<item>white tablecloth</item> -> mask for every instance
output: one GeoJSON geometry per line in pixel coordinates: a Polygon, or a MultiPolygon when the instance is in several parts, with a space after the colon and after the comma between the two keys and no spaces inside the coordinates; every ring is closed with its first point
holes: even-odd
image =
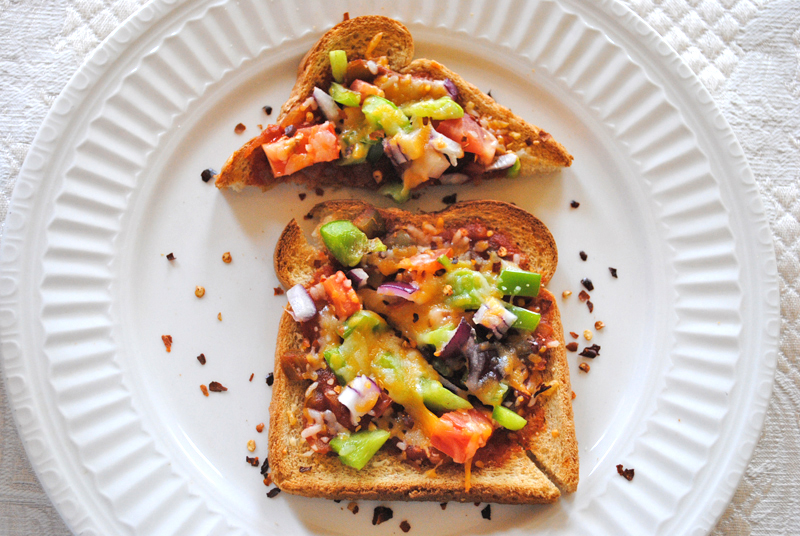
{"type": "MultiPolygon", "coordinates": [[[[622,0],[659,32],[695,72],[710,91],[741,142],[763,196],[774,237],[779,271],[783,324],[774,392],[761,439],[733,500],[716,528],[715,534],[756,535],[800,534],[800,262],[800,8],[799,0],[622,0]]],[[[0,0],[0,221],[5,219],[11,192],[28,149],[50,105],[85,58],[110,33],[144,2],[135,0],[0,0]]],[[[6,399],[5,387],[0,381],[0,535],[61,535],[70,533],[38,483],[19,440],[6,399]]]]}

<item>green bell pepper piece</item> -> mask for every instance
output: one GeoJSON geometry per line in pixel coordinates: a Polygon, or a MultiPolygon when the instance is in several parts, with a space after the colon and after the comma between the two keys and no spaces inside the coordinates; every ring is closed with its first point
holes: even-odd
{"type": "Polygon", "coordinates": [[[369,241],[365,233],[358,229],[352,222],[345,220],[336,220],[323,225],[320,229],[320,234],[326,247],[337,260],[343,265],[347,267],[352,267],[357,265],[363,256],[370,248],[369,241]]]}
{"type": "Polygon", "coordinates": [[[443,347],[451,338],[455,330],[451,323],[444,326],[420,333],[417,338],[417,343],[423,345],[431,345],[435,347],[437,351],[440,351],[443,347]]]}
{"type": "Polygon", "coordinates": [[[522,429],[527,424],[527,420],[519,415],[515,412],[501,405],[496,405],[491,416],[499,425],[510,430],[514,431],[522,429]]]}
{"type": "Polygon", "coordinates": [[[504,295],[534,297],[538,295],[541,282],[541,275],[536,273],[519,270],[507,270],[502,270],[497,280],[497,287],[504,295]]]}
{"type": "Polygon", "coordinates": [[[376,129],[383,129],[387,136],[393,136],[410,128],[410,121],[402,111],[394,104],[390,101],[384,98],[375,95],[371,95],[365,99],[362,106],[362,110],[368,122],[376,129]]]}
{"type": "Polygon", "coordinates": [[[449,96],[445,96],[440,98],[416,101],[403,104],[400,109],[405,115],[413,117],[429,117],[435,120],[457,119],[463,117],[464,113],[463,108],[459,105],[449,96]]]}
{"type": "Polygon", "coordinates": [[[470,402],[447,389],[438,380],[426,379],[422,379],[422,390],[423,402],[430,410],[440,412],[464,409],[470,409],[473,407],[470,402]]]}
{"type": "Polygon", "coordinates": [[[332,74],[335,81],[341,83],[344,79],[347,67],[347,56],[345,50],[334,50],[329,53],[330,64],[331,63],[332,74]]]}
{"type": "Polygon", "coordinates": [[[362,469],[368,462],[390,437],[390,433],[385,430],[364,430],[348,434],[339,434],[329,442],[331,447],[339,455],[339,459],[346,465],[354,468],[358,470],[362,469]]]}
{"type": "Polygon", "coordinates": [[[506,308],[512,313],[517,316],[517,320],[512,325],[513,328],[530,331],[532,332],[536,330],[540,321],[541,317],[540,313],[537,313],[521,307],[514,306],[509,304],[505,304],[506,308]]]}
{"type": "Polygon", "coordinates": [[[335,102],[348,107],[359,107],[361,104],[361,93],[349,89],[334,81],[329,88],[329,93],[335,102]]]}
{"type": "Polygon", "coordinates": [[[356,330],[360,330],[364,331],[369,330],[376,332],[382,331],[388,329],[388,325],[385,320],[376,313],[372,311],[362,309],[349,317],[345,323],[345,329],[342,335],[345,339],[356,330]]]}
{"type": "Polygon", "coordinates": [[[447,303],[452,306],[465,310],[471,310],[478,309],[490,294],[491,290],[488,282],[484,276],[479,272],[468,268],[459,268],[449,272],[446,276],[446,280],[453,290],[453,294],[447,298],[447,303]]]}
{"type": "Polygon", "coordinates": [[[380,188],[379,193],[392,198],[396,203],[401,204],[407,202],[410,198],[410,191],[405,189],[403,183],[391,182],[380,188]]]}
{"type": "Polygon", "coordinates": [[[515,163],[507,170],[506,175],[509,178],[514,178],[518,176],[520,172],[521,164],[519,157],[518,157],[515,163]]]}

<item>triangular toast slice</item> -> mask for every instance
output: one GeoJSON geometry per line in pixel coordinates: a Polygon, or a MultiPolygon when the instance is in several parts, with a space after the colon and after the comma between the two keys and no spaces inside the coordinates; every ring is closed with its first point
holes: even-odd
{"type": "MultiPolygon", "coordinates": [[[[378,209],[354,199],[320,203],[310,213],[318,225],[333,220],[350,220],[360,225],[367,220],[378,221],[378,230],[370,223],[371,234],[380,238],[408,232],[413,236],[419,231],[453,237],[458,230],[481,226],[496,238],[486,250],[475,242],[469,246],[488,256],[498,254],[498,244],[505,244],[506,250],[517,252],[521,267],[542,275],[542,287],[537,299],[542,305],[542,320],[551,342],[540,354],[546,366],[528,380],[540,390],[551,385],[545,394],[532,396],[528,425],[518,432],[504,435],[496,430],[498,440],[477,451],[469,477],[465,476],[465,466],[451,460],[436,467],[411,463],[395,450],[383,447],[360,472],[344,465],[336,456],[315,453],[302,435],[308,424],[304,417],[304,402],[314,388],[311,379],[298,377],[295,366],[298,357],[314,351],[314,322],[302,326],[286,311],[280,321],[270,416],[269,445],[272,479],[284,491],[307,496],[337,499],[423,500],[440,501],[475,501],[519,504],[550,502],[577,489],[579,462],[573,421],[572,394],[560,316],[554,297],[545,287],[557,267],[557,249],[553,238],[543,223],[528,213],[510,204],[494,201],[473,201],[457,203],[440,212],[415,214],[398,209],[378,209]]],[[[275,268],[278,278],[287,289],[299,284],[309,289],[318,284],[322,275],[343,269],[319,241],[316,231],[310,243],[297,223],[293,219],[282,233],[275,250],[275,268]]],[[[389,325],[399,330],[388,314],[389,325]]]]}
{"type": "Polygon", "coordinates": [[[548,132],[526,122],[458,75],[436,61],[421,59],[413,60],[414,46],[410,31],[399,22],[382,16],[364,16],[344,21],[326,32],[301,61],[296,82],[289,99],[282,107],[276,123],[245,144],[230,157],[216,178],[217,187],[238,190],[248,185],[267,189],[288,180],[312,187],[328,185],[383,189],[399,200],[410,191],[431,184],[458,184],[470,181],[555,171],[571,165],[573,158],[548,132]],[[414,112],[403,107],[410,120],[400,130],[403,140],[397,137],[395,124],[387,125],[386,115],[370,113],[367,99],[374,94],[384,97],[399,106],[445,99],[427,110],[418,106],[414,112]],[[331,51],[343,51],[348,61],[346,70],[339,78],[346,93],[335,102],[330,97],[333,81],[331,51]],[[351,89],[361,98],[354,105],[351,89]],[[458,107],[452,107],[447,99],[453,100],[458,107]],[[325,124],[326,129],[311,129],[325,124]]]}

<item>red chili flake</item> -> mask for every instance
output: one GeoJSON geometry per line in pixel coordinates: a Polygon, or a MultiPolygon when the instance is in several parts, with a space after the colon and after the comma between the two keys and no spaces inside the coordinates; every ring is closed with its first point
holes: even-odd
{"type": "Polygon", "coordinates": [[[289,125],[289,126],[285,128],[284,134],[288,137],[292,137],[295,135],[297,128],[293,125],[289,125]]]}
{"type": "Polygon", "coordinates": [[[481,511],[482,518],[487,520],[491,520],[491,505],[489,504],[483,509],[481,511]]]}
{"type": "Polygon", "coordinates": [[[579,254],[581,260],[586,261],[588,257],[588,256],[584,251],[580,251],[579,254]]]}
{"type": "Polygon", "coordinates": [[[618,278],[617,273],[617,269],[612,267],[609,267],[609,270],[613,278],[618,278]]]}
{"type": "Polygon", "coordinates": [[[347,506],[348,510],[350,510],[354,515],[358,513],[359,511],[359,507],[357,503],[353,501],[351,501],[347,506]]]}
{"type": "Polygon", "coordinates": [[[567,344],[566,345],[566,349],[571,352],[576,352],[578,348],[578,343],[573,341],[567,344]]]}
{"type": "Polygon", "coordinates": [[[175,257],[173,253],[172,252],[166,255],[167,260],[172,261],[176,260],[175,259],[175,257]]]}
{"type": "Polygon", "coordinates": [[[284,294],[284,290],[280,287],[274,287],[273,291],[275,296],[283,295],[284,294]]]}
{"type": "Polygon", "coordinates": [[[209,396],[209,392],[207,387],[203,384],[200,385],[201,392],[202,392],[204,396],[208,397],[209,396]]]}
{"type": "Polygon", "coordinates": [[[246,456],[246,460],[251,466],[258,467],[259,465],[259,458],[257,457],[252,457],[246,456]]]}
{"type": "Polygon", "coordinates": [[[632,468],[628,469],[624,469],[622,464],[618,464],[616,467],[618,474],[630,481],[634,478],[634,469],[632,468]]]}
{"type": "Polygon", "coordinates": [[[315,194],[318,196],[324,196],[325,192],[323,188],[319,187],[316,187],[315,190],[315,194]]]}
{"type": "Polygon", "coordinates": [[[213,392],[220,392],[227,391],[228,389],[218,382],[214,381],[213,381],[209,383],[208,389],[213,392]]]}
{"type": "Polygon", "coordinates": [[[579,201],[573,200],[570,202],[570,206],[573,208],[578,208],[580,205],[579,201]]]}
{"type": "Polygon", "coordinates": [[[266,114],[266,115],[270,116],[273,110],[272,106],[268,106],[268,105],[262,108],[266,114]]]}
{"type": "Polygon", "coordinates": [[[580,301],[586,301],[590,299],[590,295],[584,290],[581,290],[581,291],[578,296],[580,301]]]}
{"type": "Polygon", "coordinates": [[[201,179],[206,183],[210,181],[217,173],[214,169],[210,168],[207,168],[201,172],[201,179]]]}
{"type": "Polygon", "coordinates": [[[312,467],[308,466],[303,466],[299,467],[299,473],[305,473],[309,471],[311,471],[312,467]]]}
{"type": "Polygon", "coordinates": [[[586,364],[585,362],[579,364],[579,369],[584,372],[587,373],[590,371],[590,367],[587,362],[586,364]]]}
{"type": "Polygon", "coordinates": [[[307,194],[305,193],[299,193],[298,195],[300,200],[302,201],[306,199],[307,194]]]}
{"type": "Polygon", "coordinates": [[[269,498],[273,498],[277,496],[281,491],[280,488],[276,487],[272,489],[268,492],[267,493],[267,497],[269,498]]]}
{"type": "Polygon", "coordinates": [[[197,360],[199,361],[201,365],[205,365],[206,363],[206,358],[204,354],[202,352],[201,354],[197,356],[197,360]]]}
{"type": "Polygon", "coordinates": [[[251,383],[254,377],[254,373],[251,373],[251,375],[249,379],[249,380],[251,383]]]}
{"type": "Polygon", "coordinates": [[[260,469],[261,474],[266,476],[267,473],[269,469],[269,462],[268,458],[265,457],[260,469]]]}
{"type": "Polygon", "coordinates": [[[373,525],[378,525],[384,522],[389,520],[393,517],[393,513],[392,509],[384,506],[375,506],[372,522],[373,525]]]}
{"type": "Polygon", "coordinates": [[[171,348],[173,341],[172,336],[170,335],[162,335],[161,338],[165,346],[168,353],[171,352],[171,348]]]}
{"type": "Polygon", "coordinates": [[[413,323],[416,323],[419,319],[419,315],[417,313],[413,313],[413,323]]]}
{"type": "Polygon", "coordinates": [[[258,433],[262,433],[265,425],[263,424],[265,423],[258,423],[260,424],[256,425],[256,430],[258,433]]]}
{"type": "Polygon", "coordinates": [[[410,524],[406,519],[399,524],[401,530],[405,533],[409,532],[411,528],[410,524]]]}
{"type": "Polygon", "coordinates": [[[456,203],[457,197],[457,193],[453,193],[453,194],[446,196],[442,197],[442,202],[447,205],[450,205],[456,203]]]}
{"type": "Polygon", "coordinates": [[[412,193],[411,198],[411,199],[416,200],[420,198],[421,197],[421,193],[412,193]]]}
{"type": "Polygon", "coordinates": [[[585,357],[593,359],[600,355],[600,351],[601,347],[596,344],[586,347],[579,355],[585,357]]]}
{"type": "Polygon", "coordinates": [[[274,374],[271,372],[267,375],[266,379],[266,383],[268,386],[272,386],[274,382],[274,374]]]}
{"type": "Polygon", "coordinates": [[[580,335],[574,332],[569,332],[570,335],[575,339],[577,339],[579,336],[580,335]]]}
{"type": "Polygon", "coordinates": [[[594,305],[593,304],[591,301],[587,301],[586,303],[590,313],[593,312],[594,305]]]}
{"type": "Polygon", "coordinates": [[[585,278],[581,280],[582,285],[589,291],[593,291],[594,289],[592,281],[588,278],[585,278]]]}
{"type": "Polygon", "coordinates": [[[474,506],[476,507],[480,506],[481,502],[474,502],[474,506]]]}
{"type": "Polygon", "coordinates": [[[440,506],[442,510],[445,510],[447,506],[448,503],[446,502],[442,502],[444,503],[440,503],[440,506]]]}
{"type": "Polygon", "coordinates": [[[313,215],[310,213],[308,213],[303,216],[303,217],[305,220],[309,220],[313,219],[313,215]]]}
{"type": "Polygon", "coordinates": [[[240,134],[244,132],[246,130],[246,126],[242,123],[238,123],[235,127],[234,131],[235,131],[236,134],[240,134]]]}

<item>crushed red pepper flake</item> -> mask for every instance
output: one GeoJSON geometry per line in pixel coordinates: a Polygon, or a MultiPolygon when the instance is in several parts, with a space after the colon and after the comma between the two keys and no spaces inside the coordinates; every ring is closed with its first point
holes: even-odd
{"type": "Polygon", "coordinates": [[[205,365],[206,363],[206,358],[204,354],[202,352],[201,354],[197,356],[197,359],[201,365],[205,365]]]}
{"type": "Polygon", "coordinates": [[[313,219],[313,215],[310,213],[308,213],[303,216],[303,217],[305,220],[309,220],[313,219]]]}
{"type": "Polygon", "coordinates": [[[217,173],[214,169],[210,168],[207,168],[201,172],[201,179],[206,183],[210,181],[217,173]]]}
{"type": "Polygon", "coordinates": [[[270,466],[269,465],[269,461],[267,457],[265,457],[263,463],[262,463],[260,471],[262,475],[266,476],[268,472],[270,466]]]}
{"type": "Polygon", "coordinates": [[[592,302],[588,300],[587,301],[586,303],[590,313],[593,312],[594,306],[592,302]]]}
{"type": "Polygon", "coordinates": [[[580,251],[579,254],[581,260],[586,261],[588,257],[588,256],[584,251],[580,251]]]}
{"type": "Polygon", "coordinates": [[[490,504],[481,510],[481,514],[482,518],[487,520],[491,520],[491,506],[490,504]]]}
{"type": "Polygon", "coordinates": [[[573,200],[570,202],[570,206],[573,208],[578,208],[580,205],[579,201],[573,200]]]}
{"type": "Polygon", "coordinates": [[[579,364],[579,369],[584,372],[587,373],[590,371],[590,367],[589,364],[584,362],[579,364]]]}
{"type": "Polygon", "coordinates": [[[320,187],[316,187],[314,191],[317,196],[324,196],[325,192],[325,190],[324,189],[320,187]]]}
{"type": "Polygon", "coordinates": [[[200,387],[200,389],[204,396],[208,397],[209,396],[209,392],[207,387],[203,384],[201,384],[200,387]]]}
{"type": "Polygon", "coordinates": [[[298,195],[300,200],[302,201],[306,199],[307,195],[306,193],[299,193],[298,195]]]}
{"type": "Polygon", "coordinates": [[[164,343],[167,353],[171,352],[171,348],[173,341],[172,336],[170,335],[163,335],[161,337],[163,343],[164,343]]]}
{"type": "Polygon", "coordinates": [[[232,261],[232,257],[229,251],[222,254],[222,259],[224,263],[231,263],[232,261]]]}
{"type": "Polygon", "coordinates": [[[240,134],[244,132],[246,130],[246,126],[242,123],[239,123],[235,126],[234,131],[236,134],[240,134]]]}
{"type": "Polygon", "coordinates": [[[577,339],[579,336],[580,335],[575,332],[569,332],[570,335],[575,339],[577,339]]]}
{"type": "Polygon", "coordinates": [[[378,525],[386,521],[390,520],[393,516],[393,509],[383,506],[377,506],[374,510],[372,522],[373,525],[378,525]]]}
{"type": "Polygon", "coordinates": [[[208,389],[213,392],[221,392],[229,390],[220,383],[215,381],[213,381],[209,383],[208,389]]]}
{"type": "Polygon", "coordinates": [[[274,374],[271,372],[267,375],[266,379],[266,383],[268,386],[272,386],[274,382],[274,374]]]}
{"type": "Polygon", "coordinates": [[[347,505],[347,509],[351,511],[353,514],[357,514],[359,511],[359,507],[357,503],[353,501],[352,501],[347,505]]]}
{"type": "Polygon", "coordinates": [[[457,193],[453,193],[453,194],[446,196],[445,195],[442,199],[442,203],[449,205],[456,203],[457,199],[457,193]]]}
{"type": "Polygon", "coordinates": [[[442,502],[444,503],[440,503],[440,506],[442,510],[445,510],[448,504],[447,502],[442,502]]]}
{"type": "Polygon", "coordinates": [[[251,377],[250,375],[249,380],[251,383],[254,377],[254,373],[251,373],[251,377]]]}
{"type": "Polygon", "coordinates": [[[634,472],[635,472],[633,468],[625,469],[622,464],[618,464],[616,467],[618,474],[622,476],[628,480],[628,481],[632,481],[634,477],[634,472]]]}
{"type": "Polygon", "coordinates": [[[258,433],[262,433],[265,426],[264,423],[258,423],[260,424],[256,425],[256,430],[258,433]]]}
{"type": "Polygon", "coordinates": [[[583,302],[587,301],[590,299],[590,295],[584,290],[581,290],[581,291],[579,295],[579,300],[583,302]]]}
{"type": "Polygon", "coordinates": [[[581,284],[589,291],[593,291],[594,287],[592,282],[589,278],[585,278],[581,280],[581,284]]]}
{"type": "Polygon", "coordinates": [[[273,108],[272,106],[267,105],[262,108],[266,114],[267,116],[271,115],[273,108]]]}
{"type": "Polygon", "coordinates": [[[594,326],[597,331],[602,330],[605,326],[604,322],[599,320],[595,322],[594,326]]]}
{"type": "Polygon", "coordinates": [[[279,296],[284,294],[285,293],[283,289],[280,287],[274,287],[273,292],[274,292],[274,296],[279,296]]]}
{"type": "Polygon", "coordinates": [[[280,488],[276,487],[272,489],[268,492],[267,493],[267,497],[269,498],[273,498],[277,496],[281,491],[280,488]]]}
{"type": "Polygon", "coordinates": [[[401,530],[405,533],[409,532],[411,528],[410,523],[406,520],[405,520],[401,522],[399,526],[401,530]]]}
{"type": "Polygon", "coordinates": [[[571,352],[576,352],[578,348],[578,343],[573,341],[567,344],[566,345],[566,349],[571,352]]]}
{"type": "Polygon", "coordinates": [[[176,260],[175,259],[175,257],[173,253],[171,252],[166,255],[167,260],[172,261],[176,260]]]}
{"type": "Polygon", "coordinates": [[[258,467],[259,465],[259,458],[257,457],[252,457],[246,456],[246,460],[251,466],[258,467]]]}
{"type": "Polygon", "coordinates": [[[579,355],[583,357],[591,358],[593,359],[600,355],[601,346],[594,344],[585,348],[579,355]]]}
{"type": "Polygon", "coordinates": [[[609,267],[609,270],[613,278],[618,278],[617,271],[617,269],[612,267],[609,267]]]}

